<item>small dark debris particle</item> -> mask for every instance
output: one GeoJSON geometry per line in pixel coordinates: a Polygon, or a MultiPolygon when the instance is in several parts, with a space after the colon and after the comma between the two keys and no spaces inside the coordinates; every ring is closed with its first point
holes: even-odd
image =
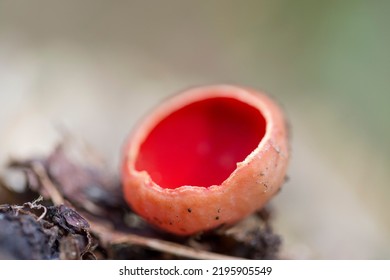
{"type": "Polygon", "coordinates": [[[260,176],[265,176],[265,174],[266,173],[262,172],[261,171],[260,176]]]}
{"type": "Polygon", "coordinates": [[[190,213],[193,211],[191,210],[193,209],[189,208],[186,210],[190,213]]]}
{"type": "Polygon", "coordinates": [[[48,212],[46,218],[68,231],[72,233],[81,232],[89,228],[89,224],[86,219],[85,219],[79,214],[74,210],[64,205],[58,206],[51,206],[47,208],[48,212]]]}
{"type": "Polygon", "coordinates": [[[153,217],[153,218],[157,223],[161,225],[162,224],[164,223],[159,219],[157,217],[153,217]]]}
{"type": "Polygon", "coordinates": [[[217,211],[219,214],[221,210],[219,207],[217,211]]]}
{"type": "Polygon", "coordinates": [[[215,220],[219,220],[219,216],[217,216],[216,215],[215,220]]]}

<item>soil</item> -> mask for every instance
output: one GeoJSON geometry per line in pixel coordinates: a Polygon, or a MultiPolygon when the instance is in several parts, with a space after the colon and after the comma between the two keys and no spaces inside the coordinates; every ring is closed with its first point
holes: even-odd
{"type": "Polygon", "coordinates": [[[269,206],[231,227],[224,226],[214,230],[187,237],[179,237],[161,231],[151,226],[131,210],[123,200],[119,175],[109,172],[92,150],[80,149],[67,140],[57,146],[50,155],[44,157],[10,161],[6,171],[16,170],[23,173],[25,178],[25,190],[16,192],[12,186],[8,185],[0,177],[0,259],[278,259],[278,254],[282,238],[272,230],[272,212],[269,206]]]}

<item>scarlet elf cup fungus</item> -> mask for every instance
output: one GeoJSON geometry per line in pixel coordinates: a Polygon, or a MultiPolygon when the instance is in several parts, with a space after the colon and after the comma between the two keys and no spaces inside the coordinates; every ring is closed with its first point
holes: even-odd
{"type": "Polygon", "coordinates": [[[138,126],[129,138],[124,150],[125,154],[122,167],[122,176],[125,199],[134,210],[152,224],[169,232],[180,235],[187,235],[214,228],[223,224],[231,224],[247,216],[263,206],[279,189],[284,181],[289,155],[287,129],[282,111],[268,96],[250,89],[225,85],[217,85],[190,89],[167,100],[149,114],[138,126]]]}

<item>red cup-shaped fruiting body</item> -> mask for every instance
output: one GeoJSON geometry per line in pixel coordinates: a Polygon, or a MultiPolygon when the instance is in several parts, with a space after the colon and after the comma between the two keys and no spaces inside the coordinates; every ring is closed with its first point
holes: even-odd
{"type": "Polygon", "coordinates": [[[153,110],[138,126],[130,136],[125,147],[122,174],[125,199],[135,212],[152,224],[164,230],[179,235],[188,235],[214,228],[223,224],[232,224],[259,209],[277,192],[284,181],[289,154],[287,128],[281,109],[266,95],[247,88],[225,85],[217,85],[191,89],[172,97],[153,110]]]}

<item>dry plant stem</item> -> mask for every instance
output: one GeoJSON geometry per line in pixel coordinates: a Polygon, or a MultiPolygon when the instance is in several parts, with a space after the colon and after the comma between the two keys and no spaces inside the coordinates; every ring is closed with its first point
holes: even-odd
{"type": "Polygon", "coordinates": [[[35,173],[39,179],[43,188],[45,188],[49,195],[53,203],[58,206],[59,205],[64,204],[64,199],[60,192],[59,191],[53,183],[48,176],[44,166],[40,163],[32,163],[32,168],[35,173]]]}
{"type": "MultiPolygon", "coordinates": [[[[169,253],[176,256],[192,259],[213,260],[236,260],[241,258],[234,257],[201,250],[197,250],[190,247],[158,239],[150,238],[137,235],[120,232],[103,225],[100,223],[89,221],[92,233],[99,237],[104,243],[113,245],[120,244],[124,244],[137,245],[158,251],[169,253]]],[[[34,163],[32,166],[33,171],[35,172],[40,181],[42,186],[48,193],[51,199],[56,206],[63,204],[66,201],[55,185],[48,176],[46,171],[43,165],[39,163],[34,163]]],[[[67,203],[71,204],[68,200],[67,203]]],[[[89,232],[87,232],[88,236],[89,232]]]]}
{"type": "MultiPolygon", "coordinates": [[[[243,258],[239,258],[210,252],[201,250],[197,250],[190,247],[158,239],[150,238],[145,237],[133,234],[122,233],[114,230],[106,230],[108,229],[99,231],[99,235],[102,240],[111,244],[111,245],[124,244],[138,245],[141,246],[158,251],[164,252],[181,257],[185,257],[190,259],[213,260],[238,260],[243,258]]],[[[94,225],[95,224],[91,223],[92,230],[94,229],[94,225]]]]}
{"type": "Polygon", "coordinates": [[[200,250],[198,250],[185,246],[180,245],[173,243],[160,240],[157,239],[145,238],[141,236],[125,234],[118,234],[118,233],[114,235],[114,240],[110,243],[113,244],[125,243],[142,245],[151,249],[170,253],[171,254],[179,256],[193,259],[212,260],[237,260],[241,258],[227,256],[227,255],[218,254],[200,250]]]}

